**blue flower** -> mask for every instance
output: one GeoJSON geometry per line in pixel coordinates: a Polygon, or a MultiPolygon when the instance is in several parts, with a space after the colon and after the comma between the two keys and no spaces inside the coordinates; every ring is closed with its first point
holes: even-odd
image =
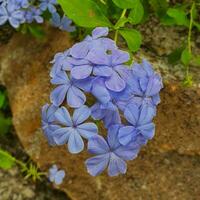
{"type": "Polygon", "coordinates": [[[55,145],[55,143],[53,139],[53,132],[59,128],[61,127],[55,124],[55,117],[54,115],[58,108],[59,107],[57,107],[53,105],[52,105],[47,104],[42,107],[42,128],[47,139],[49,144],[53,146],[55,145]]]}
{"type": "Polygon", "coordinates": [[[44,20],[43,19],[41,15],[42,13],[40,12],[42,11],[32,6],[31,5],[25,13],[25,18],[27,23],[32,23],[34,20],[38,23],[43,23],[44,20]]]}
{"type": "Polygon", "coordinates": [[[55,13],[56,12],[56,8],[55,5],[57,4],[57,0],[40,0],[40,2],[41,2],[39,6],[42,11],[44,11],[48,9],[50,13],[55,13]]]}
{"type": "Polygon", "coordinates": [[[110,102],[106,103],[108,104],[95,103],[91,108],[91,115],[94,120],[102,120],[104,122],[104,126],[107,128],[108,128],[112,125],[116,124],[120,124],[121,122],[121,120],[119,112],[116,106],[110,102]]]}
{"type": "Polygon", "coordinates": [[[65,176],[65,171],[63,170],[58,170],[58,169],[57,165],[53,165],[49,170],[49,180],[57,185],[60,185],[62,183],[65,176]]]}
{"type": "Polygon", "coordinates": [[[95,68],[93,70],[93,74],[96,76],[104,77],[105,79],[105,86],[110,90],[115,92],[119,92],[123,90],[125,88],[126,84],[125,80],[124,80],[127,75],[128,66],[124,65],[125,62],[129,61],[130,57],[128,53],[120,50],[113,50],[109,53],[106,52],[102,49],[94,49],[96,50],[91,50],[88,54],[86,58],[87,59],[92,63],[95,64],[95,68]]]}
{"type": "Polygon", "coordinates": [[[108,50],[116,49],[117,48],[115,43],[113,40],[104,37],[108,35],[108,28],[106,27],[96,27],[92,32],[92,36],[87,36],[83,41],[76,44],[71,48],[71,52],[72,57],[81,59],[86,57],[89,51],[93,49],[99,48],[103,48],[105,51],[108,50]]]}
{"type": "Polygon", "coordinates": [[[68,110],[64,107],[62,107],[56,111],[55,116],[57,121],[65,127],[60,128],[55,131],[54,130],[53,136],[55,143],[58,145],[68,144],[68,149],[70,153],[77,153],[81,152],[84,148],[84,145],[82,137],[86,139],[88,139],[93,136],[97,134],[98,132],[97,126],[93,123],[87,122],[89,123],[83,123],[84,121],[88,119],[91,113],[90,109],[86,106],[82,106],[74,111],[72,118],[71,118],[69,113],[68,110]]]}
{"type": "Polygon", "coordinates": [[[115,176],[121,173],[125,175],[127,168],[127,166],[125,161],[130,160],[132,160],[137,157],[137,156],[140,146],[139,144],[133,143],[127,146],[123,146],[119,143],[118,138],[118,131],[120,127],[120,125],[112,125],[108,130],[107,141],[101,136],[97,135],[90,138],[88,142],[88,152],[97,156],[87,159],[85,163],[87,168],[87,171],[93,176],[99,175],[102,172],[108,167],[108,172],[109,176],[115,176]]]}
{"type": "Polygon", "coordinates": [[[75,26],[73,26],[71,25],[72,21],[65,16],[64,16],[61,18],[59,14],[55,12],[55,13],[52,14],[52,17],[51,22],[54,27],[57,27],[62,30],[69,32],[74,32],[76,30],[75,26]]]}
{"type": "Polygon", "coordinates": [[[2,25],[6,23],[8,20],[9,22],[14,28],[18,28],[20,25],[20,24],[25,22],[24,13],[23,11],[17,9],[15,4],[13,4],[10,0],[7,5],[1,5],[0,8],[0,25],[2,25]]]}
{"type": "Polygon", "coordinates": [[[158,74],[154,72],[151,65],[145,60],[143,60],[142,64],[135,63],[133,64],[132,73],[130,73],[130,75],[127,79],[127,83],[128,87],[127,88],[125,92],[124,90],[124,95],[121,96],[121,100],[123,98],[127,100],[127,103],[137,103],[138,105],[147,104],[154,107],[159,104],[160,100],[159,93],[163,86],[161,78],[158,74]]]}
{"type": "Polygon", "coordinates": [[[155,130],[155,126],[152,120],[155,115],[155,112],[153,108],[147,105],[142,105],[144,106],[139,107],[135,104],[129,104],[126,108],[124,112],[125,119],[131,124],[120,128],[119,133],[119,141],[122,145],[126,145],[131,142],[135,140],[135,138],[139,135],[143,136],[146,139],[152,139],[154,135],[155,130]]]}
{"type": "Polygon", "coordinates": [[[28,8],[30,5],[29,0],[8,0],[10,1],[15,4],[16,4],[18,9],[24,8],[28,8]]]}
{"type": "Polygon", "coordinates": [[[90,87],[90,82],[92,82],[88,79],[84,80],[81,82],[76,84],[76,80],[70,79],[68,77],[66,73],[67,72],[61,71],[59,73],[54,76],[51,80],[51,83],[57,85],[58,85],[51,93],[50,98],[52,103],[56,106],[60,106],[66,98],[67,102],[67,103],[70,107],[77,108],[81,106],[85,103],[86,99],[86,97],[85,95],[80,89],[86,89],[87,84],[88,86],[88,90],[90,87]]]}

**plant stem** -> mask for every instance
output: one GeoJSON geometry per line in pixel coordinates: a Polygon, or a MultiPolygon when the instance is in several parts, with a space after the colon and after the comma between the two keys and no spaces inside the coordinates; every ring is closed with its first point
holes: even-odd
{"type": "MultiPolygon", "coordinates": [[[[187,41],[188,49],[189,53],[192,54],[191,39],[192,34],[193,20],[193,11],[195,6],[195,2],[193,2],[190,10],[190,19],[189,28],[187,41]]],[[[186,78],[188,78],[189,74],[189,65],[187,65],[186,68],[186,78]]]]}
{"type": "MultiPolygon", "coordinates": [[[[125,16],[127,9],[123,9],[122,13],[119,19],[116,24],[117,24],[119,20],[120,20],[125,16]]],[[[119,33],[118,28],[115,32],[114,40],[116,44],[117,43],[118,37],[118,31],[119,33]]]]}

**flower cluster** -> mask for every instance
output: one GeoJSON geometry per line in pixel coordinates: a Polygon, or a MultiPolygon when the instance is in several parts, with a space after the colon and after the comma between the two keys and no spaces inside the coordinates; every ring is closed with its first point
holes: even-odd
{"type": "Polygon", "coordinates": [[[66,31],[71,32],[75,30],[75,26],[71,26],[72,21],[70,20],[65,16],[63,16],[61,20],[61,16],[57,13],[56,7],[55,7],[57,3],[56,0],[39,0],[39,2],[32,0],[0,0],[0,25],[4,24],[8,21],[12,27],[17,28],[22,24],[27,23],[29,24],[34,22],[39,23],[43,23],[44,19],[42,14],[48,10],[52,17],[50,21],[52,22],[52,25],[66,31]]]}
{"type": "Polygon", "coordinates": [[[57,165],[53,165],[49,170],[49,174],[48,175],[49,179],[51,182],[57,184],[55,185],[60,185],[63,181],[63,180],[65,177],[65,171],[63,170],[58,170],[58,169],[57,165]]]}
{"type": "Polygon", "coordinates": [[[108,175],[113,176],[125,173],[127,168],[126,163],[127,160],[133,160],[137,155],[141,147],[146,144],[148,140],[153,138],[155,130],[155,126],[152,120],[156,113],[156,107],[160,101],[159,94],[162,87],[163,87],[161,77],[153,70],[151,65],[145,59],[141,64],[135,63],[130,65],[126,64],[131,59],[128,53],[119,49],[114,41],[106,37],[108,34],[108,28],[98,27],[93,30],[91,36],[87,36],[83,41],[76,44],[64,52],[56,54],[52,62],[53,66],[50,74],[51,78],[51,82],[55,87],[50,96],[51,105],[44,105],[42,112],[42,126],[45,134],[48,140],[51,145],[62,145],[67,144],[70,153],[80,153],[84,148],[83,138],[88,141],[88,152],[95,155],[85,161],[88,172],[93,176],[98,175],[108,167],[108,175]],[[101,120],[108,132],[106,139],[98,133],[97,125],[99,120],[101,120]],[[72,118],[67,108],[74,109],[72,118]],[[93,105],[89,102],[91,95],[94,99],[93,105]],[[94,121],[88,123],[88,119],[94,121]]]}

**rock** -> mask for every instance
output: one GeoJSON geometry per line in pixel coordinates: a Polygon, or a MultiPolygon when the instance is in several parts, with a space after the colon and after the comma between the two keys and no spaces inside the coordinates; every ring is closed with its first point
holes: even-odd
{"type": "Polygon", "coordinates": [[[200,88],[195,88],[190,89],[182,88],[178,84],[169,80],[161,94],[162,103],[158,106],[158,114],[155,120],[156,126],[156,136],[142,151],[136,160],[128,163],[128,171],[126,175],[113,178],[107,177],[106,173],[95,178],[87,174],[84,164],[84,160],[89,156],[86,152],[76,155],[72,155],[67,152],[66,147],[49,147],[46,140],[43,135],[41,129],[40,117],[42,105],[49,101],[49,96],[51,87],[49,81],[49,71],[50,67],[49,62],[53,57],[56,52],[63,51],[71,46],[72,43],[68,34],[51,29],[48,33],[46,40],[42,42],[29,37],[17,34],[12,38],[7,46],[1,47],[0,56],[1,61],[0,76],[0,80],[7,88],[11,107],[13,115],[13,122],[18,136],[25,149],[31,157],[39,166],[43,170],[47,171],[50,166],[55,163],[61,168],[65,169],[67,175],[63,184],[59,187],[63,190],[74,200],[98,199],[105,200],[111,200],[150,199],[179,199],[183,200],[192,199],[198,199],[200,189],[199,180],[200,168],[198,167],[200,163],[200,137],[199,133],[200,127],[200,88]]]}

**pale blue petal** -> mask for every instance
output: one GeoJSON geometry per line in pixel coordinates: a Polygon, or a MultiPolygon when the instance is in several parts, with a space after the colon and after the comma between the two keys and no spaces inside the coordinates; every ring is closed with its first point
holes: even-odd
{"type": "Polygon", "coordinates": [[[108,153],[106,154],[100,155],[87,159],[85,162],[87,169],[88,173],[93,176],[97,176],[98,175],[104,171],[108,165],[109,161],[109,155],[108,153]]]}
{"type": "Polygon", "coordinates": [[[111,90],[115,92],[119,92],[123,90],[124,89],[125,89],[126,84],[124,80],[120,77],[118,73],[113,70],[113,72],[110,78],[108,78],[105,82],[106,87],[111,90]]]}
{"type": "Polygon", "coordinates": [[[126,145],[132,141],[133,139],[137,134],[137,130],[132,126],[126,126],[119,129],[119,136],[118,134],[119,141],[122,145],[126,145]]]}
{"type": "Polygon", "coordinates": [[[140,115],[139,111],[139,107],[137,105],[133,104],[129,104],[126,108],[124,114],[124,115],[128,122],[132,124],[132,125],[136,125],[139,118],[139,113],[140,115]]]}
{"type": "Polygon", "coordinates": [[[141,134],[146,138],[148,139],[152,139],[154,137],[155,131],[155,127],[154,123],[150,123],[148,124],[137,127],[139,128],[136,129],[140,130],[141,134]]]}
{"type": "Polygon", "coordinates": [[[69,127],[65,128],[60,128],[53,132],[53,138],[56,144],[58,145],[62,145],[67,144],[69,137],[72,132],[73,135],[73,128],[69,127]]]}
{"type": "Polygon", "coordinates": [[[55,114],[55,117],[57,121],[66,126],[72,126],[73,124],[69,113],[67,109],[63,106],[57,110],[55,114]]]}
{"type": "Polygon", "coordinates": [[[88,119],[91,114],[91,110],[86,106],[84,105],[74,111],[73,116],[73,121],[74,125],[78,125],[82,123],[83,122],[88,119]]]}
{"type": "Polygon", "coordinates": [[[109,35],[108,34],[109,29],[106,27],[99,27],[95,28],[92,32],[92,38],[95,39],[105,36],[109,35]]]}
{"type": "Polygon", "coordinates": [[[84,65],[80,66],[77,66],[72,68],[71,70],[71,74],[73,78],[78,79],[84,79],[88,77],[92,72],[93,67],[90,65],[84,65]]]}
{"type": "Polygon", "coordinates": [[[50,97],[51,102],[56,106],[60,106],[63,102],[66,96],[66,94],[68,90],[69,86],[67,85],[61,85],[57,87],[51,92],[50,97]]]}
{"type": "Polygon", "coordinates": [[[68,89],[67,98],[67,102],[70,107],[74,108],[78,108],[84,104],[86,100],[86,97],[83,92],[79,89],[73,86],[72,86],[68,89]]]}
{"type": "Polygon", "coordinates": [[[104,154],[109,152],[110,150],[108,144],[103,137],[99,135],[94,135],[96,136],[91,137],[88,142],[88,152],[92,154],[104,154]]]}
{"type": "Polygon", "coordinates": [[[110,159],[108,167],[108,172],[109,176],[116,176],[120,174],[121,172],[121,174],[125,174],[127,169],[127,165],[125,161],[120,158],[113,153],[111,153],[110,159]]]}
{"type": "Polygon", "coordinates": [[[74,132],[70,134],[68,142],[68,149],[70,153],[75,154],[79,153],[80,152],[84,149],[84,144],[83,140],[79,134],[75,129],[74,132]]]}
{"type": "Polygon", "coordinates": [[[98,133],[98,129],[96,125],[93,123],[83,123],[85,124],[78,125],[77,128],[76,128],[80,135],[86,139],[88,139],[97,134],[98,133]]]}

